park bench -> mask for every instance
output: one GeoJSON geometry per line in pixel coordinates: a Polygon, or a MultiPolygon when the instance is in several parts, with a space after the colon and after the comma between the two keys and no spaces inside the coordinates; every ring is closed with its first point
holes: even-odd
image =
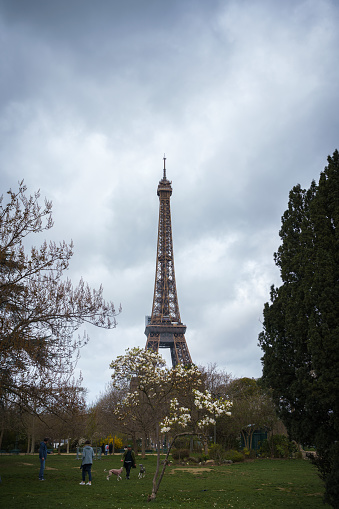
{"type": "MultiPolygon", "coordinates": [[[[95,454],[95,459],[101,460],[102,453],[101,448],[102,447],[93,447],[95,454]]],[[[78,460],[82,458],[83,447],[77,447],[76,450],[76,460],[78,460]]]]}
{"type": "Polygon", "coordinates": [[[21,451],[22,450],[16,449],[12,449],[10,452],[10,454],[17,454],[18,455],[21,451]]]}

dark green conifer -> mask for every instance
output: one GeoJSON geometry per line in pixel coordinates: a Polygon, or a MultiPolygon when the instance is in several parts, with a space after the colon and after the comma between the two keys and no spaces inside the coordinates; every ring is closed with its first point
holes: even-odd
{"type": "Polygon", "coordinates": [[[326,486],[326,501],[339,508],[339,447],[338,443],[339,425],[339,217],[339,154],[336,150],[321,174],[318,185],[313,181],[309,189],[304,191],[298,184],[291,190],[287,209],[283,215],[280,235],[282,243],[274,257],[276,265],[280,267],[282,284],[279,288],[271,287],[271,302],[265,304],[263,330],[259,337],[259,343],[263,351],[263,379],[272,389],[278,411],[288,430],[291,438],[301,443],[316,446],[318,456],[316,462],[326,486]]]}

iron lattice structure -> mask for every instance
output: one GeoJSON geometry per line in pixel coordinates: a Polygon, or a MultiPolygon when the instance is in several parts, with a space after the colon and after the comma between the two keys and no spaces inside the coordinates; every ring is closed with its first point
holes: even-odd
{"type": "Polygon", "coordinates": [[[146,317],[146,322],[145,335],[147,336],[146,349],[151,349],[156,352],[161,348],[169,348],[171,353],[171,357],[173,368],[179,363],[187,365],[192,363],[185,337],[186,327],[181,321],[176,288],[171,221],[170,200],[172,193],[171,182],[167,180],[166,173],[166,158],[164,157],[163,177],[158,186],[157,193],[159,197],[159,219],[155,281],[152,313],[151,317],[146,317]]]}

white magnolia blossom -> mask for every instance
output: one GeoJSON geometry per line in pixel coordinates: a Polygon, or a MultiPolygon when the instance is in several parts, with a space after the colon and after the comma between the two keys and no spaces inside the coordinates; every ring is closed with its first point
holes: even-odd
{"type": "Polygon", "coordinates": [[[204,428],[209,425],[212,424],[213,426],[216,422],[215,419],[209,416],[205,416],[204,418],[198,421],[197,425],[200,429],[204,428]]]}
{"type": "Polygon", "coordinates": [[[187,426],[191,419],[191,416],[188,409],[184,407],[179,407],[178,402],[176,399],[170,401],[171,416],[166,416],[160,424],[160,429],[161,433],[169,432],[174,425],[178,425],[184,428],[187,426]]]}
{"type": "MultiPolygon", "coordinates": [[[[109,365],[113,372],[112,378],[114,387],[126,387],[126,382],[135,390],[128,393],[122,401],[117,404],[115,412],[121,420],[124,415],[131,415],[132,409],[145,403],[145,394],[148,404],[156,410],[160,402],[166,401],[169,386],[184,388],[191,391],[192,384],[196,387],[202,385],[200,369],[193,365],[188,367],[179,364],[174,368],[168,369],[164,360],[159,353],[148,350],[137,348],[127,349],[125,356],[120,356],[109,365]]],[[[208,391],[202,392],[193,388],[194,404],[199,413],[200,419],[197,423],[200,429],[214,423],[216,418],[223,414],[230,415],[231,401],[220,399],[215,400],[208,391]]],[[[170,411],[160,424],[161,432],[165,433],[171,430],[173,426],[180,426],[184,428],[191,422],[191,409],[181,407],[177,398],[173,398],[170,403],[170,411]]]]}
{"type": "Polygon", "coordinates": [[[113,371],[112,377],[114,386],[119,387],[120,382],[127,380],[132,380],[137,377],[138,381],[139,387],[143,389],[161,381],[161,379],[167,379],[169,370],[165,367],[167,362],[161,357],[161,355],[150,350],[143,350],[139,348],[135,348],[131,349],[127,349],[125,355],[117,357],[117,359],[110,364],[110,367],[113,371]]]}
{"type": "Polygon", "coordinates": [[[202,392],[194,389],[193,392],[195,396],[195,404],[198,409],[202,410],[204,409],[211,413],[217,417],[223,414],[230,415],[230,410],[232,406],[232,402],[228,400],[221,399],[221,398],[217,399],[213,399],[213,396],[208,391],[202,392]]]}
{"type": "MultiPolygon", "coordinates": [[[[207,426],[215,424],[216,418],[224,414],[230,416],[231,414],[230,409],[232,406],[232,401],[220,399],[215,400],[208,391],[202,392],[195,389],[194,388],[193,393],[195,397],[194,402],[196,408],[204,413],[197,423],[197,426],[201,429],[206,428],[207,426]]],[[[180,407],[177,398],[173,398],[170,402],[170,416],[166,416],[160,424],[162,434],[170,431],[174,425],[179,425],[185,428],[191,420],[190,410],[184,407],[180,407]]]]}

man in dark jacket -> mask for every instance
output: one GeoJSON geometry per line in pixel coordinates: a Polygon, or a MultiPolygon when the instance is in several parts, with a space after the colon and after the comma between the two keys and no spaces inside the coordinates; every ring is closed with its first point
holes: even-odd
{"type": "Polygon", "coordinates": [[[47,458],[47,444],[49,439],[45,438],[40,444],[39,451],[40,469],[39,474],[39,480],[41,481],[45,481],[44,476],[45,462],[47,458]]]}
{"type": "Polygon", "coordinates": [[[132,467],[136,469],[134,450],[133,452],[130,445],[128,445],[127,451],[124,452],[122,460],[123,460],[123,465],[126,470],[126,479],[130,479],[130,471],[132,467]]]}

